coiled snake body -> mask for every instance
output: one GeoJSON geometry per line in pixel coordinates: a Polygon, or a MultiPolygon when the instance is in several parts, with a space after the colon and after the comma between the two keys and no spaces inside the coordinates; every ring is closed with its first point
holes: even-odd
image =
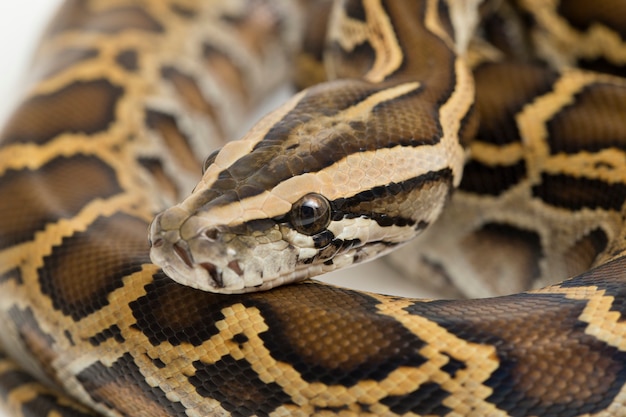
{"type": "Polygon", "coordinates": [[[37,55],[29,92],[5,127],[0,148],[0,312],[1,316],[0,401],[13,415],[36,416],[277,416],[281,415],[472,416],[626,416],[626,328],[621,316],[625,307],[626,96],[623,4],[616,2],[548,1],[336,1],[302,2],[283,0],[192,1],[188,0],[72,0],[63,5],[37,55]],[[435,284],[454,283],[466,296],[493,295],[536,287],[525,293],[477,300],[427,301],[372,294],[326,285],[306,278],[368,259],[392,249],[425,229],[421,240],[396,252],[397,265],[435,284]],[[294,61],[301,85],[328,76],[332,81],[305,89],[250,130],[243,140],[221,146],[247,108],[291,74],[294,61]],[[318,60],[325,42],[326,75],[320,76],[318,60]],[[210,155],[198,185],[199,156],[210,155]],[[193,193],[177,206],[169,208],[195,186],[193,193]]]}

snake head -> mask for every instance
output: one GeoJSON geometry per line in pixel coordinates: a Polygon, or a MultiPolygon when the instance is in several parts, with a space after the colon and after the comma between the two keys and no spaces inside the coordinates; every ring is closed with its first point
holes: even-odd
{"type": "MultiPolygon", "coordinates": [[[[213,292],[234,293],[264,290],[286,283],[304,279],[371,259],[410,239],[436,219],[450,191],[459,167],[450,161],[440,140],[418,152],[414,151],[426,140],[415,136],[410,117],[399,118],[391,128],[381,126],[379,117],[394,117],[395,108],[380,106],[386,100],[397,101],[406,94],[413,94],[417,85],[402,85],[395,91],[379,93],[380,86],[362,83],[328,91],[322,87],[306,90],[257,124],[243,139],[228,144],[208,158],[202,179],[187,199],[157,216],[150,227],[151,259],[173,279],[185,285],[213,292]],[[341,91],[341,97],[329,98],[334,91],[341,91]]],[[[437,134],[437,130],[422,126],[421,132],[437,134]]]]}

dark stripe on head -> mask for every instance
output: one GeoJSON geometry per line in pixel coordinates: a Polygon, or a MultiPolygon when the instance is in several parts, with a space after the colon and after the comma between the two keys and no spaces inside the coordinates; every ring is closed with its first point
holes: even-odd
{"type": "Polygon", "coordinates": [[[551,175],[543,173],[541,183],[533,187],[532,191],[534,197],[539,198],[548,204],[556,207],[560,207],[572,210],[580,210],[584,208],[595,209],[599,208],[607,210],[621,211],[623,205],[626,198],[626,185],[621,183],[610,183],[600,180],[585,178],[580,178],[564,175],[551,175]]]}
{"type": "Polygon", "coordinates": [[[6,144],[34,142],[40,144],[45,144],[61,133],[82,133],[90,135],[106,130],[113,121],[117,104],[124,92],[123,88],[112,84],[107,80],[102,79],[88,82],[78,81],[50,94],[34,96],[23,103],[9,121],[3,132],[1,141],[6,144]]]}
{"type": "Polygon", "coordinates": [[[523,159],[512,165],[505,166],[501,165],[489,166],[475,160],[470,160],[465,166],[462,179],[459,188],[461,190],[477,194],[483,194],[497,196],[514,186],[524,179],[526,175],[526,165],[523,159]]]}
{"type": "Polygon", "coordinates": [[[565,107],[546,123],[549,134],[549,143],[552,155],[562,152],[571,154],[583,151],[596,152],[612,147],[626,151],[626,126],[624,122],[626,113],[626,86],[604,83],[597,83],[586,87],[574,96],[574,103],[565,107]]]}
{"type": "Polygon", "coordinates": [[[306,97],[279,123],[271,130],[252,152],[242,157],[218,175],[218,179],[210,186],[215,196],[228,193],[219,204],[227,204],[239,198],[248,197],[270,190],[280,183],[292,177],[306,173],[319,171],[355,153],[399,146],[411,146],[432,145],[438,143],[443,131],[429,106],[417,104],[421,90],[394,98],[387,107],[383,104],[376,106],[375,116],[364,120],[342,122],[337,120],[315,119],[321,113],[335,114],[344,109],[338,106],[352,107],[383,88],[362,82],[359,89],[337,90],[341,96],[337,100],[327,99],[325,92],[318,89],[306,97]],[[402,113],[406,116],[398,116],[397,106],[407,106],[413,110],[402,113]],[[328,101],[335,104],[325,106],[319,101],[328,101]],[[320,126],[326,120],[326,125],[320,126]]]}
{"type": "Polygon", "coordinates": [[[452,179],[452,171],[447,168],[439,171],[429,173],[397,183],[392,183],[382,186],[378,186],[350,197],[338,199],[330,203],[333,208],[333,220],[337,221],[346,218],[354,218],[361,217],[370,218],[378,223],[380,227],[415,225],[421,220],[420,215],[416,210],[420,205],[416,203],[420,198],[420,193],[443,185],[446,191],[451,187],[452,179]]]}

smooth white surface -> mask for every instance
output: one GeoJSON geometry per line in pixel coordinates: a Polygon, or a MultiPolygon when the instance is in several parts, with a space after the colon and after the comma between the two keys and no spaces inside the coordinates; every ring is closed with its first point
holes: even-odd
{"type": "MultiPolygon", "coordinates": [[[[31,56],[40,35],[51,15],[60,3],[60,0],[27,0],[19,2],[6,0],[0,0],[0,124],[4,122],[13,108],[23,87],[24,73],[27,71],[31,56]]],[[[329,280],[336,284],[378,292],[409,296],[417,296],[418,294],[412,284],[404,281],[379,263],[374,262],[324,276],[324,280],[329,280]]],[[[0,417],[5,416],[0,409],[0,417]]]]}

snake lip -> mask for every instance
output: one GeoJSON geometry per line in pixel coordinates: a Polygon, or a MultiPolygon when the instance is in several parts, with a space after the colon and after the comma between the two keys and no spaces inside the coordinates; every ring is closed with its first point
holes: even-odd
{"type": "Polygon", "coordinates": [[[193,258],[191,253],[190,253],[188,248],[184,248],[180,243],[181,242],[178,242],[172,246],[175,252],[178,256],[189,268],[193,268],[193,258]]]}

